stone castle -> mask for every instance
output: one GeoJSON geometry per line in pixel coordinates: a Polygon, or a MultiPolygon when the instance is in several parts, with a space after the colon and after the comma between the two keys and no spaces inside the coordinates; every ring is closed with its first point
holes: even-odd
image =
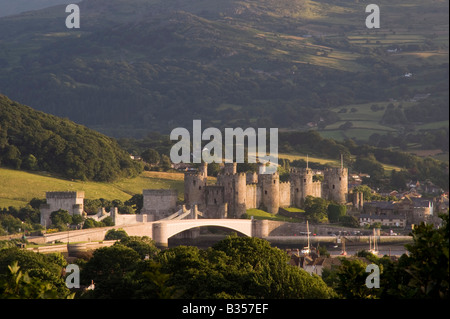
{"type": "Polygon", "coordinates": [[[185,205],[188,207],[196,205],[206,218],[239,218],[247,209],[260,208],[272,214],[277,214],[280,208],[289,207],[302,207],[306,196],[320,197],[346,205],[348,198],[348,169],[341,166],[337,168],[326,168],[323,172],[323,181],[313,179],[316,172],[309,168],[297,169],[291,169],[289,181],[281,183],[279,173],[266,174],[264,165],[259,165],[259,173],[237,173],[237,163],[226,163],[217,177],[216,185],[207,185],[207,164],[203,162],[197,172],[186,172],[184,180],[184,193],[185,205]]]}
{"type": "MultiPolygon", "coordinates": [[[[225,163],[214,185],[208,183],[207,164],[203,162],[199,169],[193,172],[186,172],[184,176],[184,204],[179,204],[177,191],[172,189],[143,189],[143,207],[140,214],[134,215],[123,215],[118,213],[117,208],[112,207],[110,213],[106,213],[104,208],[100,209],[98,215],[88,217],[100,220],[108,216],[112,217],[116,225],[121,225],[165,219],[197,218],[197,216],[214,219],[229,218],[239,218],[249,209],[258,208],[273,214],[277,214],[280,208],[293,207],[302,207],[307,196],[319,197],[345,205],[350,201],[357,208],[361,208],[363,202],[362,193],[348,194],[348,169],[343,167],[327,168],[319,172],[309,168],[291,169],[288,182],[281,182],[278,172],[267,174],[265,170],[265,165],[259,164],[259,172],[243,173],[237,173],[237,163],[225,163]],[[322,175],[323,179],[316,179],[313,175],[322,175]]],[[[67,210],[71,215],[78,214],[84,214],[83,204],[84,192],[47,192],[47,204],[41,206],[41,225],[51,225],[50,216],[51,212],[61,209],[67,210]]]]}

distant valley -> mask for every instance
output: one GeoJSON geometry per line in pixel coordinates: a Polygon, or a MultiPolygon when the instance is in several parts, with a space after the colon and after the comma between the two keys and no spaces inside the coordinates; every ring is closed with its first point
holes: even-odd
{"type": "Polygon", "coordinates": [[[205,125],[217,127],[278,127],[282,130],[292,131],[315,129],[325,136],[342,140],[350,138],[367,142],[371,135],[421,134],[425,131],[441,129],[448,133],[448,2],[436,0],[378,1],[383,13],[381,30],[370,30],[365,27],[365,4],[357,1],[265,0],[240,1],[234,0],[169,0],[85,0],[80,3],[82,26],[79,30],[66,29],[64,22],[67,15],[60,6],[0,19],[0,92],[15,100],[46,112],[67,118],[95,129],[110,136],[140,138],[153,131],[168,134],[175,126],[189,127],[193,119],[201,119],[205,125]],[[390,119],[395,114],[391,122],[381,121],[389,103],[402,110],[386,114],[390,119]],[[369,116],[369,122],[361,122],[361,118],[352,120],[349,114],[369,116]],[[427,99],[411,102],[416,95],[430,94],[427,99]],[[381,108],[375,114],[367,109],[373,104],[381,108]],[[433,116],[422,116],[418,109],[422,110],[433,116]]]}

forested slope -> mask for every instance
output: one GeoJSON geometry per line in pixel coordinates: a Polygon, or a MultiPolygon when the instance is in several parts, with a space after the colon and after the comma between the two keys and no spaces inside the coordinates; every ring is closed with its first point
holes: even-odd
{"type": "Polygon", "coordinates": [[[101,181],[111,181],[121,177],[136,176],[141,170],[140,165],[132,160],[128,154],[118,146],[115,140],[85,127],[74,123],[68,120],[36,111],[31,108],[12,101],[4,95],[0,95],[0,165],[25,170],[42,170],[56,173],[68,178],[101,181]]]}

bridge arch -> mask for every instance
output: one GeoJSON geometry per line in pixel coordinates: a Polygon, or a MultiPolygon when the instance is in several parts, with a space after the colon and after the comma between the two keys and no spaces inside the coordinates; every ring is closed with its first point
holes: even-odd
{"type": "Polygon", "coordinates": [[[157,246],[164,247],[168,247],[168,239],[173,236],[186,230],[198,227],[209,226],[215,226],[230,229],[238,232],[250,237],[254,236],[255,234],[254,224],[252,220],[238,219],[189,219],[185,220],[172,220],[156,222],[153,225],[152,236],[157,246]]]}

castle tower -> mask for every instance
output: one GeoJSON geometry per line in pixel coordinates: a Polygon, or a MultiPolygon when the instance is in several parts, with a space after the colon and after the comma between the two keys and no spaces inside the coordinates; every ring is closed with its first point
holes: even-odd
{"type": "Polygon", "coordinates": [[[206,177],[207,178],[208,175],[207,170],[208,167],[206,162],[202,162],[200,165],[199,169],[199,173],[206,177]]]}
{"type": "Polygon", "coordinates": [[[217,176],[217,185],[223,187],[224,193],[224,202],[227,203],[228,209],[228,217],[233,218],[238,218],[246,212],[246,178],[247,178],[245,173],[236,173],[236,163],[227,163],[222,173],[217,176]]]}
{"type": "Polygon", "coordinates": [[[292,195],[291,200],[294,206],[298,207],[302,207],[304,201],[307,196],[312,196],[316,195],[313,189],[313,175],[314,175],[312,170],[308,168],[304,168],[300,169],[291,169],[290,173],[291,191],[292,195]]]}
{"type": "Polygon", "coordinates": [[[239,174],[234,174],[234,205],[233,209],[234,217],[238,218],[242,215],[246,213],[246,173],[237,173],[239,174]]]}
{"type": "Polygon", "coordinates": [[[326,199],[334,201],[340,204],[347,204],[348,184],[348,169],[342,166],[338,168],[329,168],[324,171],[324,181],[322,189],[322,193],[326,199]]]}
{"type": "Polygon", "coordinates": [[[200,167],[198,172],[186,172],[184,178],[184,194],[185,204],[191,207],[194,205],[198,205],[200,210],[201,210],[205,201],[205,188],[207,184],[207,164],[203,162],[200,167]]]}
{"type": "Polygon", "coordinates": [[[237,163],[235,162],[231,163],[225,163],[224,166],[223,170],[222,170],[224,174],[231,174],[229,175],[236,174],[237,172],[237,163]]]}
{"type": "Polygon", "coordinates": [[[262,190],[261,195],[261,202],[268,212],[272,214],[277,214],[279,210],[280,204],[280,182],[278,172],[271,174],[262,174],[258,176],[258,182],[262,190]]]}
{"type": "Polygon", "coordinates": [[[84,191],[73,192],[72,190],[68,192],[46,192],[46,204],[40,205],[40,221],[41,225],[49,226],[52,223],[50,218],[52,212],[60,210],[66,210],[71,216],[84,214],[84,198],[85,194],[84,191]]]}

